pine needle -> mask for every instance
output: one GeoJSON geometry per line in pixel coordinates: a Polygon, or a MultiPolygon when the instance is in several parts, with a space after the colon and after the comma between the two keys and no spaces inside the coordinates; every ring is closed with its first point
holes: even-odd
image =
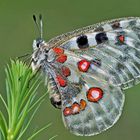
{"type": "MultiPolygon", "coordinates": [[[[6,109],[8,118],[0,110],[0,139],[7,140],[22,140],[30,125],[33,118],[37,113],[37,111],[45,99],[47,93],[40,95],[37,96],[37,91],[40,84],[40,79],[39,75],[33,75],[35,74],[31,69],[22,62],[18,60],[15,61],[11,60],[11,64],[6,66],[8,67],[5,69],[6,77],[6,102],[5,100],[0,93],[0,99],[6,109]]],[[[28,139],[28,140],[32,139],[41,132],[46,129],[51,125],[49,124],[46,125],[35,132],[28,139]]]]}

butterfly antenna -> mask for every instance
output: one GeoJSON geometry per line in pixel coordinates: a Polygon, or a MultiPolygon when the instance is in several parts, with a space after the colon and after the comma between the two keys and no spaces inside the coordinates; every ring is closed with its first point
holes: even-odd
{"type": "Polygon", "coordinates": [[[42,15],[40,13],[39,17],[40,23],[40,35],[42,39],[43,37],[43,24],[42,19],[42,15]]]}
{"type": "MultiPolygon", "coordinates": [[[[33,19],[36,26],[39,34],[41,34],[41,29],[40,28],[37,22],[36,16],[34,15],[33,14],[33,19]]],[[[41,36],[43,35],[39,35],[41,36]]]]}

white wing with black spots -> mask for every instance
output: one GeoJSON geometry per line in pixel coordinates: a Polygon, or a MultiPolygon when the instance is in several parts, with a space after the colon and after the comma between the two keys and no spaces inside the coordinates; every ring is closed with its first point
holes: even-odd
{"type": "Polygon", "coordinates": [[[107,21],[86,27],[61,35],[53,39],[46,43],[45,41],[41,40],[36,40],[33,45],[34,51],[32,58],[32,66],[33,70],[40,68],[48,76],[49,80],[49,84],[51,88],[50,98],[53,105],[58,108],[61,108],[63,120],[66,127],[74,134],[79,135],[89,136],[98,134],[106,130],[114,125],[117,121],[121,115],[124,102],[124,94],[122,93],[123,89],[129,88],[139,83],[140,81],[140,18],[136,17],[131,17],[129,18],[124,18],[107,21]]]}
{"type": "Polygon", "coordinates": [[[60,47],[67,50],[74,52],[74,53],[83,54],[89,55],[90,57],[94,56],[95,58],[99,58],[100,61],[102,65],[106,65],[110,74],[114,76],[115,80],[113,85],[121,86],[121,88],[125,89],[133,86],[139,83],[140,71],[140,35],[139,30],[140,32],[140,19],[135,17],[133,18],[125,18],[106,22],[99,25],[86,27],[80,30],[81,29],[65,34],[63,34],[67,37],[61,38],[63,35],[61,36],[57,37],[60,39],[55,42],[55,39],[51,41],[50,40],[50,44],[54,41],[53,45],[56,43],[56,45],[59,44],[59,40],[61,42],[60,47]],[[69,34],[68,38],[67,34],[69,34]],[[77,34],[77,36],[74,35],[77,34]]]}

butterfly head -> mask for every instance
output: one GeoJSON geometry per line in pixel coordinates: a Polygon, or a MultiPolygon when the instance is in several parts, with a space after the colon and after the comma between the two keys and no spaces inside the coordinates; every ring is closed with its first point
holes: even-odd
{"type": "Polygon", "coordinates": [[[33,40],[33,46],[32,44],[33,48],[34,51],[40,48],[45,45],[45,41],[41,38],[37,38],[39,39],[33,40]]]}
{"type": "Polygon", "coordinates": [[[33,41],[33,49],[32,60],[32,64],[31,65],[33,70],[35,70],[39,68],[43,63],[45,60],[47,63],[48,55],[48,54],[50,50],[48,45],[44,40],[40,39],[37,39],[33,41]]]}
{"type": "Polygon", "coordinates": [[[32,55],[32,63],[31,65],[33,70],[35,70],[39,68],[43,61],[47,59],[47,54],[49,50],[48,51],[48,47],[47,43],[43,40],[43,28],[42,19],[42,15],[39,15],[39,22],[37,22],[37,19],[35,15],[33,15],[33,19],[36,26],[38,32],[40,36],[40,37],[34,40],[33,43],[32,48],[33,46],[33,51],[34,51],[32,55]]]}

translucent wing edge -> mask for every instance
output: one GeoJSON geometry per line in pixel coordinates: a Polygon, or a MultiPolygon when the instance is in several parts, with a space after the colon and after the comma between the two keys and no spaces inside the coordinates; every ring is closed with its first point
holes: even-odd
{"type": "Polygon", "coordinates": [[[86,134],[82,135],[78,133],[75,133],[71,132],[69,128],[68,128],[66,123],[65,122],[64,115],[63,114],[63,110],[62,113],[62,118],[64,125],[71,133],[76,135],[79,136],[93,136],[97,135],[106,131],[110,128],[113,127],[120,118],[122,114],[123,109],[125,100],[125,95],[122,91],[121,88],[120,90],[122,94],[122,98],[123,98],[121,107],[120,108],[120,112],[112,124],[113,125],[111,125],[105,129],[99,132],[94,133],[85,135],[86,134]]]}

